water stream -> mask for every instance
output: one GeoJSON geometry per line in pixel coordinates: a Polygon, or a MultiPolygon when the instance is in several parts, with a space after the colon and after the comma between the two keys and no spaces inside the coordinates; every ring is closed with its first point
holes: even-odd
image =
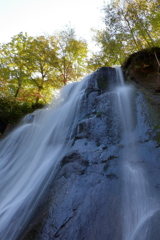
{"type": "Polygon", "coordinates": [[[65,155],[70,147],[72,141],[69,141],[71,129],[74,128],[76,112],[87,85],[87,78],[79,82],[68,85],[62,90],[59,98],[54,103],[52,108],[38,111],[31,116],[25,118],[22,125],[17,128],[13,133],[0,142],[0,240],[12,240],[17,239],[17,237],[24,228],[31,216],[45,190],[53,176],[57,164],[65,155]],[[54,108],[56,104],[58,107],[54,108]]]}
{"type": "MultiPolygon", "coordinates": [[[[60,161],[67,153],[71,146],[72,142],[70,136],[71,131],[76,125],[76,114],[88,83],[88,77],[80,82],[68,85],[62,90],[59,98],[57,98],[51,108],[37,111],[32,115],[26,117],[21,125],[5,139],[0,141],[0,240],[17,240],[17,238],[24,229],[30,219],[46,188],[54,176],[55,169],[60,161]]],[[[122,204],[123,206],[123,236],[122,240],[145,240],[147,235],[147,228],[139,233],[141,226],[158,210],[158,205],[149,185],[145,172],[139,163],[141,162],[137,146],[137,134],[135,113],[136,109],[134,104],[135,92],[133,87],[124,83],[123,75],[121,69],[117,68],[117,75],[118,85],[114,91],[117,95],[119,100],[119,108],[122,125],[123,151],[123,179],[124,183],[122,204]]]]}
{"type": "Polygon", "coordinates": [[[158,204],[150,187],[146,177],[145,172],[142,168],[140,164],[141,160],[139,156],[137,145],[137,139],[136,122],[135,115],[136,115],[134,103],[135,103],[135,90],[132,86],[125,84],[121,68],[116,68],[117,74],[117,79],[119,82],[119,86],[116,90],[119,98],[119,106],[120,110],[123,133],[124,144],[123,159],[123,175],[124,181],[123,206],[124,217],[123,228],[123,240],[145,240],[147,235],[147,227],[142,233],[138,233],[139,229],[145,222],[149,218],[155,213],[158,208],[158,204]]]}

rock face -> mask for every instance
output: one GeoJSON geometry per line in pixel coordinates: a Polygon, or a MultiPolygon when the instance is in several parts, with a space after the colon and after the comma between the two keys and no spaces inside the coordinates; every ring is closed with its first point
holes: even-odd
{"type": "Polygon", "coordinates": [[[139,228],[133,240],[142,240],[142,233],[144,237],[145,236],[145,240],[149,240],[153,239],[155,240],[159,240],[160,232],[159,225],[158,227],[160,220],[160,212],[158,209],[155,213],[150,216],[151,217],[147,219],[139,228]],[[145,234],[144,233],[145,231],[145,234]]]}
{"type": "MultiPolygon", "coordinates": [[[[60,240],[123,240],[123,212],[122,203],[124,203],[123,192],[124,181],[122,167],[124,145],[119,109],[118,95],[113,91],[116,81],[116,72],[114,68],[102,68],[91,75],[88,87],[82,101],[81,106],[77,111],[76,117],[77,125],[72,134],[73,143],[71,148],[67,155],[63,158],[57,170],[57,173],[50,186],[43,201],[37,210],[36,214],[37,218],[33,219],[28,226],[26,234],[20,239],[27,240],[35,239],[38,240],[51,240],[55,239],[60,240]]],[[[156,134],[149,115],[149,111],[145,108],[146,102],[143,94],[139,90],[136,94],[135,107],[136,117],[135,131],[139,132],[137,138],[137,150],[140,155],[140,160],[137,160],[137,164],[144,168],[151,187],[155,193],[157,199],[160,199],[160,174],[159,170],[160,164],[160,145],[156,140],[156,134]]],[[[157,230],[153,231],[150,230],[150,238],[145,238],[148,240],[157,240],[157,230]]],[[[138,233],[141,236],[144,226],[142,226],[134,239],[140,239],[138,233]]],[[[159,211],[154,217],[159,221],[159,211]]],[[[151,218],[146,221],[151,221],[151,218]]]]}
{"type": "Polygon", "coordinates": [[[131,55],[130,56],[123,65],[124,72],[126,79],[126,80],[130,81],[138,88],[142,90],[148,97],[154,106],[155,105],[160,105],[160,48],[156,47],[158,48],[145,49],[135,53],[131,55]]]}

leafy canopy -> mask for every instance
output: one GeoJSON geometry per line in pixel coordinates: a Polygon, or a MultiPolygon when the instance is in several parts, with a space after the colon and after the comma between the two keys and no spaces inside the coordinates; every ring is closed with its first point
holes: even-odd
{"type": "MultiPolygon", "coordinates": [[[[94,40],[100,47],[100,52],[96,54],[95,58],[93,57],[94,60],[98,60],[101,64],[109,66],[117,65],[121,65],[124,61],[127,56],[136,51],[146,48],[156,47],[160,46],[160,34],[159,36],[160,28],[160,4],[159,0],[113,0],[110,4],[106,4],[103,10],[105,14],[104,22],[105,24],[105,30],[94,30],[94,40]]],[[[93,62],[92,60],[91,66],[93,62]]]]}
{"type": "Polygon", "coordinates": [[[86,61],[88,52],[87,43],[81,39],[77,39],[74,30],[70,28],[66,28],[66,29],[58,32],[51,36],[45,36],[31,37],[26,34],[20,33],[12,38],[10,43],[0,45],[0,92],[3,97],[11,97],[18,101],[24,102],[29,101],[37,103],[40,101],[46,103],[50,101],[53,96],[53,91],[56,89],[61,87],[71,81],[79,80],[85,71],[86,61]]]}

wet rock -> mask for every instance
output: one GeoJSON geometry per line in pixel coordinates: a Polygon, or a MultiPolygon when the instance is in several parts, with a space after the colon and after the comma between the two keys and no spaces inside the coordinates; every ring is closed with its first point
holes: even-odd
{"type": "Polygon", "coordinates": [[[159,240],[160,232],[159,224],[160,220],[160,210],[158,210],[154,212],[149,214],[148,215],[140,225],[135,233],[133,237],[133,240],[150,240],[154,239],[155,240],[159,240]]]}
{"type": "MultiPolygon", "coordinates": [[[[62,240],[123,240],[123,215],[122,202],[125,201],[122,197],[124,182],[122,167],[124,142],[123,142],[118,98],[117,93],[109,91],[115,86],[115,69],[109,68],[102,68],[91,75],[86,93],[82,100],[81,104],[77,108],[77,112],[74,125],[71,131],[72,145],[69,152],[62,160],[57,169],[56,174],[41,203],[35,214],[37,217],[30,222],[30,226],[26,230],[27,234],[22,240],[49,240],[53,239],[62,240]]],[[[145,168],[149,179],[152,185],[156,189],[158,198],[160,198],[160,189],[159,191],[160,177],[159,171],[160,165],[160,148],[156,141],[156,134],[147,109],[144,95],[139,90],[135,96],[136,105],[135,109],[136,113],[135,127],[132,131],[138,132],[136,149],[140,154],[136,164],[141,165],[145,168]]],[[[138,238],[145,228],[146,224],[151,223],[148,229],[151,237],[144,240],[158,240],[156,233],[160,233],[156,226],[152,232],[152,217],[136,232],[134,240],[142,239],[138,238]]],[[[152,216],[156,223],[159,222],[159,214],[152,216]]]]}
{"type": "MultiPolygon", "coordinates": [[[[99,164],[95,163],[93,164],[88,161],[87,155],[77,153],[76,151],[61,161],[63,166],[59,172],[52,186],[51,193],[52,204],[49,209],[49,213],[44,220],[44,226],[38,234],[37,239],[75,239],[105,239],[106,235],[108,239],[112,239],[114,233],[114,239],[118,240],[121,233],[120,223],[120,209],[121,183],[115,175],[115,173],[120,176],[120,171],[116,167],[116,162],[113,170],[112,166],[107,177],[106,173],[104,173],[103,169],[105,162],[99,164]]],[[[92,154],[88,150],[88,155],[92,154]]]]}
{"type": "Polygon", "coordinates": [[[101,91],[102,92],[106,92],[104,91],[109,90],[114,87],[116,83],[115,79],[116,79],[115,75],[115,71],[113,71],[113,68],[107,67],[103,67],[99,69],[95,72],[97,81],[98,87],[101,91]]]}
{"type": "Polygon", "coordinates": [[[120,219],[121,213],[120,201],[121,195],[121,168],[120,164],[121,160],[117,157],[122,150],[118,145],[121,140],[121,134],[118,107],[118,99],[116,93],[107,93],[115,83],[115,69],[111,68],[102,68],[91,75],[86,93],[81,104],[77,109],[76,119],[77,125],[73,127],[71,135],[73,140],[71,149],[67,155],[62,160],[58,168],[57,173],[51,185],[47,195],[41,203],[37,211],[37,218],[33,220],[24,239],[35,239],[39,240],[43,239],[69,239],[88,239],[97,240],[112,239],[119,240],[121,233],[120,219]]]}
{"type": "Polygon", "coordinates": [[[151,101],[153,105],[155,105],[159,106],[160,104],[160,68],[159,64],[160,60],[160,48],[156,47],[158,48],[145,49],[137,52],[129,56],[129,57],[122,66],[125,75],[126,81],[132,82],[135,86],[143,91],[148,99],[149,100],[151,101]]]}

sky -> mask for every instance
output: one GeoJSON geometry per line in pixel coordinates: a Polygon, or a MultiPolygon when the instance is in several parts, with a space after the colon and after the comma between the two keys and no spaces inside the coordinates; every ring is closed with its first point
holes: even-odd
{"type": "Polygon", "coordinates": [[[26,32],[31,36],[37,36],[45,34],[53,34],[57,30],[61,30],[66,25],[70,25],[75,28],[77,35],[87,40],[88,43],[91,42],[91,33],[90,29],[93,28],[99,29],[104,27],[102,20],[103,15],[101,11],[104,5],[104,1],[106,3],[110,0],[0,0],[0,20],[1,24],[0,31],[0,43],[5,43],[10,41],[13,36],[21,32],[25,33],[26,32]]]}

